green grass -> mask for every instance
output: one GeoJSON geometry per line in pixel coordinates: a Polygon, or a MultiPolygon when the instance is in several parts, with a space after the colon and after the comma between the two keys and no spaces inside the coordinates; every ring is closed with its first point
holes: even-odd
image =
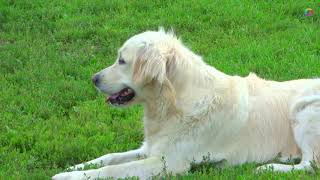
{"type": "MultiPolygon", "coordinates": [[[[251,70],[263,78],[279,80],[319,77],[320,73],[320,4],[316,1],[299,1],[295,0],[281,1],[251,1],[247,0],[225,1],[198,0],[182,1],[164,0],[155,2],[151,1],[86,0],[73,0],[69,1],[57,0],[50,1],[38,0],[0,0],[0,179],[47,179],[71,165],[86,161],[111,152],[124,151],[138,147],[143,139],[142,108],[138,106],[122,109],[118,109],[105,105],[103,96],[98,94],[91,83],[91,75],[101,69],[113,63],[117,49],[126,39],[135,34],[149,29],[156,30],[159,26],[172,27],[188,46],[195,52],[202,55],[207,63],[228,74],[247,75],[251,70]],[[308,6],[315,10],[314,17],[305,17],[303,12],[308,6]]],[[[273,173],[253,174],[257,164],[248,164],[237,167],[229,167],[225,169],[213,168],[209,165],[199,168],[188,175],[179,177],[185,179],[300,179],[311,179],[320,178],[319,173],[294,172],[285,174],[273,173]]]]}

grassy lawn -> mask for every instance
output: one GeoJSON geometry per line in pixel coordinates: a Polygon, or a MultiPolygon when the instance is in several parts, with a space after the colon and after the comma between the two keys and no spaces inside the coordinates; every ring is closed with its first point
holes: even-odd
{"type": "MultiPolygon", "coordinates": [[[[264,78],[279,80],[319,77],[320,73],[320,4],[316,1],[300,1],[296,0],[280,1],[228,1],[195,0],[185,1],[163,0],[155,2],[151,1],[85,0],[54,0],[50,1],[34,0],[0,0],[0,179],[47,179],[71,165],[92,159],[111,152],[124,151],[138,147],[143,139],[142,108],[138,106],[122,109],[117,109],[105,104],[103,96],[97,93],[91,82],[91,75],[114,62],[117,48],[130,36],[148,29],[155,30],[160,26],[167,28],[172,27],[187,45],[195,52],[202,55],[207,63],[228,74],[246,75],[252,71],[264,78]],[[315,15],[311,17],[304,16],[303,11],[308,7],[315,9],[315,15]]],[[[253,174],[257,164],[246,164],[237,167],[221,169],[208,166],[199,167],[188,175],[178,177],[185,179],[311,179],[320,178],[320,173],[293,172],[285,174],[273,173],[253,174]]]]}

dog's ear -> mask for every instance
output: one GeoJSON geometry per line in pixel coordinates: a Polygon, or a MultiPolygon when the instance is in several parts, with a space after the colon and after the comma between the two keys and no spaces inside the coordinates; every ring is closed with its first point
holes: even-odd
{"type": "Polygon", "coordinates": [[[160,51],[160,49],[155,46],[156,45],[150,44],[151,45],[144,44],[142,48],[139,50],[137,59],[134,64],[133,67],[133,79],[136,84],[144,84],[148,83],[153,80],[155,80],[162,84],[166,78],[166,57],[164,57],[160,51]]]}

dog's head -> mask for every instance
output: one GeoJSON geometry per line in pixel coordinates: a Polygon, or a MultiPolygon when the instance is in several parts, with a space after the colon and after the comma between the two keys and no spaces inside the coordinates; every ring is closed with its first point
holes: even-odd
{"type": "Polygon", "coordinates": [[[169,69],[172,69],[172,64],[174,57],[174,45],[175,41],[178,41],[172,33],[167,33],[162,30],[157,31],[148,31],[134,36],[127,40],[119,50],[118,52],[118,56],[114,64],[93,75],[92,81],[99,90],[109,96],[106,100],[113,105],[128,105],[137,102],[147,101],[150,99],[155,99],[161,96],[173,96],[174,91],[169,79],[169,69]]]}

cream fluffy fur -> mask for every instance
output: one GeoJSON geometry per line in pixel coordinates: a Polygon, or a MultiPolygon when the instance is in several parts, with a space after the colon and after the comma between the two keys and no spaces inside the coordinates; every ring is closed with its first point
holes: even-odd
{"type": "MultiPolygon", "coordinates": [[[[150,31],[136,35],[126,41],[119,51],[119,55],[125,60],[126,64],[116,63],[98,73],[101,82],[97,87],[106,94],[112,94],[126,87],[131,87],[137,93],[133,103],[142,103],[144,107],[144,126],[145,140],[141,148],[123,153],[112,153],[86,163],[101,164],[105,167],[92,170],[66,172],[55,175],[52,179],[76,179],[113,177],[118,178],[132,176],[137,176],[142,179],[147,179],[154,175],[163,173],[164,165],[166,170],[174,174],[187,172],[192,161],[198,163],[209,153],[212,161],[226,160],[232,165],[241,164],[247,162],[265,162],[273,159],[280,153],[284,161],[292,157],[301,157],[302,161],[295,166],[280,164],[268,164],[258,168],[262,170],[271,167],[277,171],[289,171],[293,169],[312,170],[310,161],[314,160],[319,164],[320,148],[320,79],[307,79],[282,82],[270,81],[262,79],[253,74],[246,77],[232,76],[227,75],[204,63],[200,56],[196,55],[183,45],[173,34],[159,30],[158,32],[150,31]]],[[[85,163],[70,168],[75,169],[84,167],[85,163]]]]}

